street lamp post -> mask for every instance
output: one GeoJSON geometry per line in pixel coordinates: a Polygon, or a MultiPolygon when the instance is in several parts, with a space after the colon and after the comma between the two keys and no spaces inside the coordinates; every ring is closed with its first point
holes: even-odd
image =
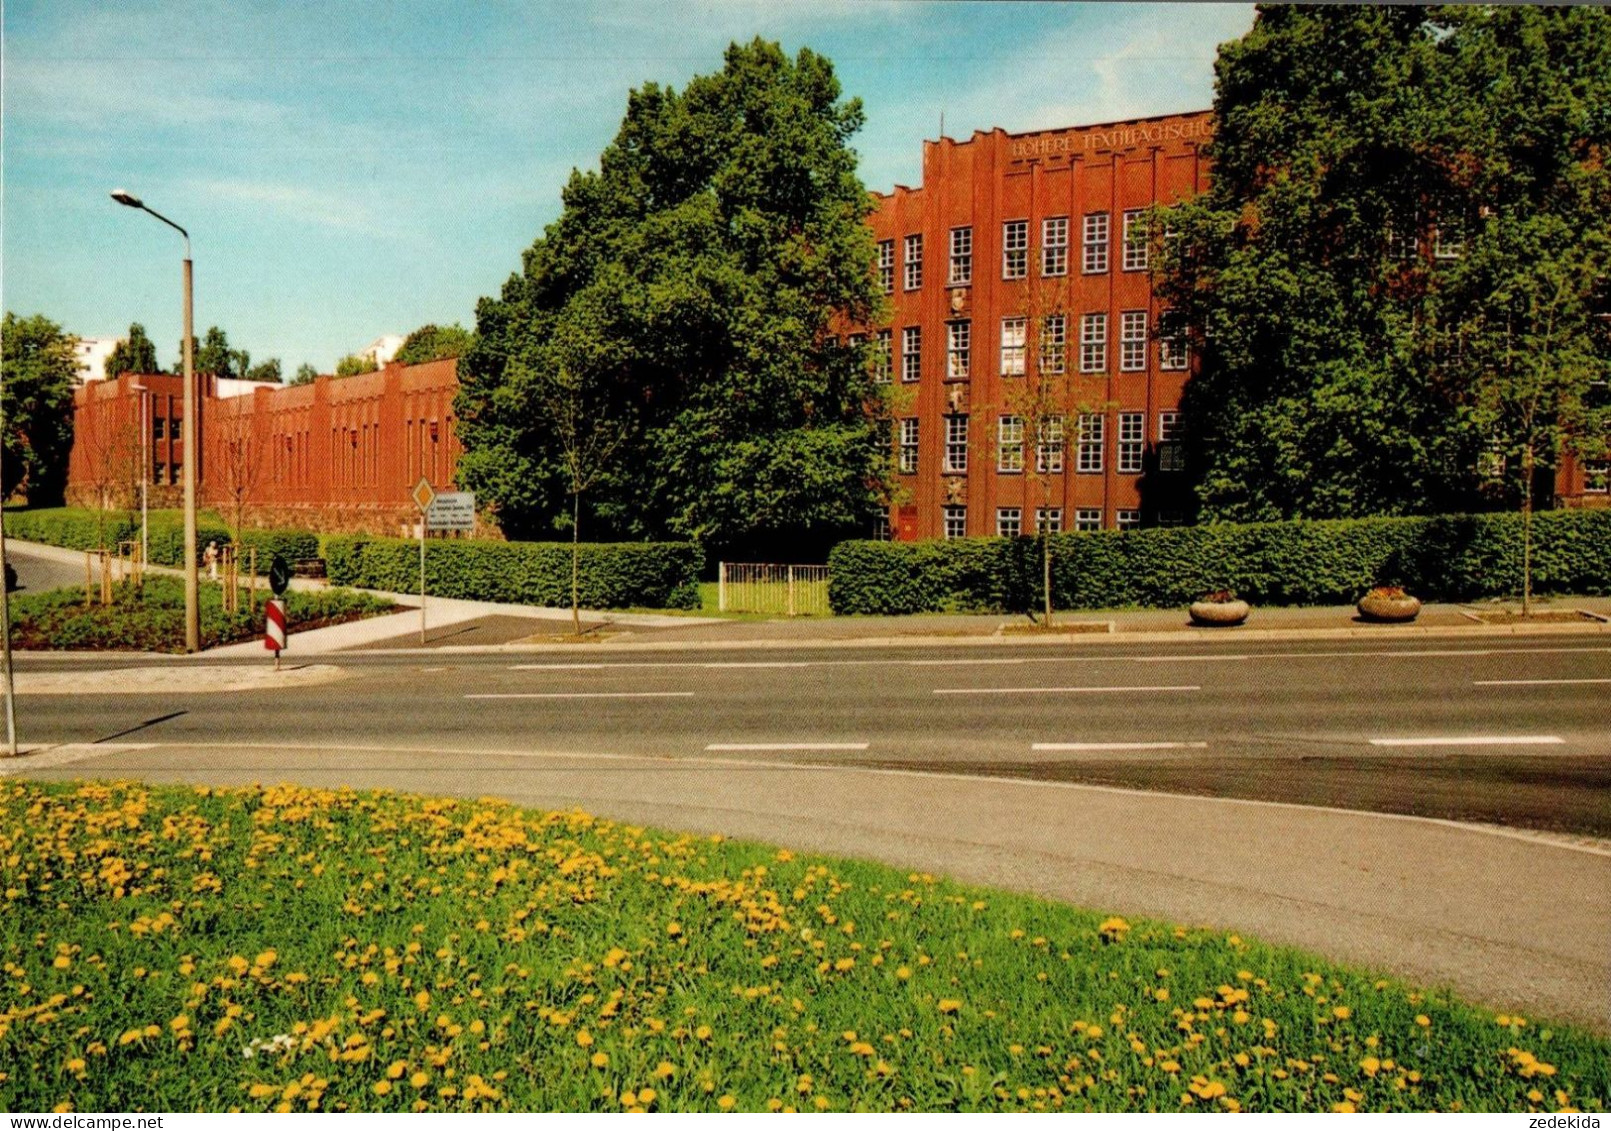
{"type": "Polygon", "coordinates": [[[136,384],[129,387],[140,394],[140,426],[142,435],[141,448],[142,455],[141,492],[141,561],[142,571],[148,563],[149,552],[148,531],[148,485],[151,475],[151,461],[149,449],[151,430],[147,411],[149,390],[147,386],[136,384]]]}
{"type": "Polygon", "coordinates": [[[200,651],[199,612],[199,581],[197,569],[197,511],[196,488],[198,433],[197,401],[193,369],[193,286],[190,241],[185,229],[148,207],[137,197],[122,188],[111,192],[112,199],[122,205],[143,210],[179,232],[184,237],[182,373],[183,393],[182,448],[182,476],[184,523],[185,651],[192,653],[200,651]]]}

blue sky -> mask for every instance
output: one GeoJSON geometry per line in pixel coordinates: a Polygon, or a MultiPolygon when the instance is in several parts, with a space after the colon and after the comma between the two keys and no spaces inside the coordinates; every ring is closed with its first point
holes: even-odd
{"type": "Polygon", "coordinates": [[[845,91],[864,100],[868,122],[856,142],[869,188],[918,183],[922,139],[937,136],[941,114],[951,137],[997,126],[1017,131],[1203,108],[1211,103],[1214,48],[1252,26],[1251,5],[985,3],[864,0],[562,3],[483,0],[282,0],[110,3],[100,0],[7,0],[3,27],[3,303],[18,314],[43,313],[83,336],[120,336],[134,320],[146,324],[164,365],[174,363],[180,336],[180,238],[152,218],[112,203],[107,193],[123,186],[191,231],[195,260],[197,333],[216,323],[255,360],[279,356],[287,376],[303,361],[329,372],[337,358],[388,332],[404,333],[427,321],[473,323],[476,298],[496,292],[559,207],[559,191],[572,167],[591,168],[618,128],[629,89],[651,80],[675,86],[717,69],[727,43],[762,36],[793,52],[805,45],[833,59],[845,91]]]}

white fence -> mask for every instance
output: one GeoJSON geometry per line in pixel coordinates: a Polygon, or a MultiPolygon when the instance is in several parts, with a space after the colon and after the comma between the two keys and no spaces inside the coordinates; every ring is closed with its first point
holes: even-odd
{"type": "Polygon", "coordinates": [[[828,597],[829,567],[822,565],[790,565],[763,563],[723,563],[719,564],[718,591],[720,610],[790,615],[831,615],[828,597]]]}

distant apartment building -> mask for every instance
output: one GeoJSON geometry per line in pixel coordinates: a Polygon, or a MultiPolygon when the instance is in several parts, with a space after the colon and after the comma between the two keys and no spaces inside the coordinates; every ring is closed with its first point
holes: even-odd
{"type": "Polygon", "coordinates": [[[79,368],[78,383],[102,380],[107,376],[104,371],[105,363],[122,339],[117,337],[82,337],[77,339],[74,349],[79,368]]]}

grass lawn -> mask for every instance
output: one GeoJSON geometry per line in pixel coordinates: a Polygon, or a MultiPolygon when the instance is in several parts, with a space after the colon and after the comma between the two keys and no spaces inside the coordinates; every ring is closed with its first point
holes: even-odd
{"type": "MultiPolygon", "coordinates": [[[[182,579],[161,575],[149,575],[142,590],[127,582],[116,585],[112,605],[85,604],[83,587],[69,587],[38,594],[13,596],[11,608],[12,645],[20,649],[115,650],[181,653],[184,649],[184,596],[182,579]]],[[[309,592],[293,591],[286,593],[288,630],[303,631],[391,611],[391,601],[347,589],[309,592]]],[[[243,589],[239,612],[227,613],[222,608],[222,586],[203,582],[199,592],[200,625],[203,648],[261,637],[263,630],[263,603],[269,592],[260,588],[256,614],[249,613],[243,589]]]]}
{"type": "Polygon", "coordinates": [[[1118,918],[866,864],[614,824],[577,813],[534,813],[502,803],[283,787],[211,790],[129,784],[5,782],[0,796],[0,1108],[106,1110],[900,1109],[1596,1110],[1611,1100],[1611,1043],[1577,1030],[1491,1013],[1303,954],[1216,932],[1118,918]]]}

